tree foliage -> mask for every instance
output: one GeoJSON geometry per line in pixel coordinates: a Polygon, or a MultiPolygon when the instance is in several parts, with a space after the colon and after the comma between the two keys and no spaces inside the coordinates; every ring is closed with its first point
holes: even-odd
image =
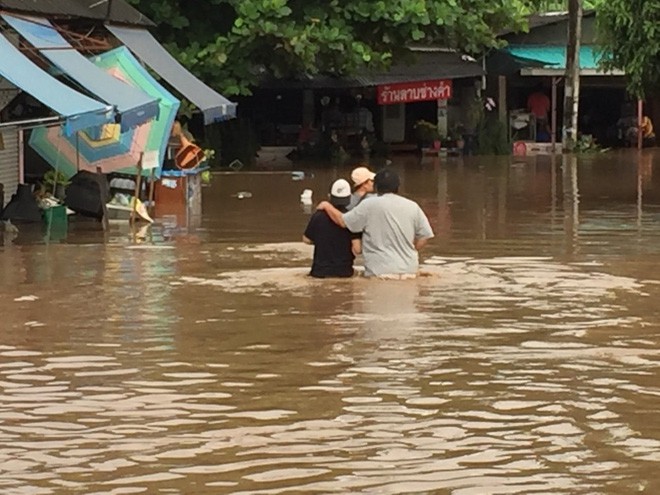
{"type": "Polygon", "coordinates": [[[406,46],[413,44],[436,44],[470,53],[480,53],[484,50],[498,45],[497,32],[524,29],[526,16],[537,0],[280,0],[129,0],[142,12],[156,23],[155,35],[192,71],[227,94],[247,94],[262,73],[282,77],[295,75],[324,73],[340,75],[351,74],[364,67],[382,68],[406,55],[406,46]]]}
{"type": "Polygon", "coordinates": [[[660,84],[660,0],[609,0],[598,7],[597,16],[598,34],[604,55],[603,62],[606,68],[625,70],[628,80],[628,92],[642,98],[651,88],[657,89],[660,84]]]}
{"type": "MultiPolygon", "coordinates": [[[[567,0],[536,0],[533,4],[533,10],[537,12],[542,12],[567,11],[567,0]]],[[[606,0],[582,0],[582,6],[584,10],[589,10],[596,9],[606,0]]]]}

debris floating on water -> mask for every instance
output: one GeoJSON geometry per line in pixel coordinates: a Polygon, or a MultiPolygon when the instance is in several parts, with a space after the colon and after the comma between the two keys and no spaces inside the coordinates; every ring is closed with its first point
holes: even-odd
{"type": "Polygon", "coordinates": [[[313,193],[311,189],[305,189],[302,193],[300,197],[301,202],[305,205],[311,205],[312,203],[312,195],[313,193]]]}
{"type": "Polygon", "coordinates": [[[243,199],[250,198],[252,197],[252,193],[248,191],[241,191],[233,195],[232,196],[232,197],[236,197],[238,199],[243,199]]]}
{"type": "Polygon", "coordinates": [[[14,299],[15,302],[31,302],[35,301],[39,299],[39,297],[32,295],[28,295],[26,296],[22,296],[14,299]]]}

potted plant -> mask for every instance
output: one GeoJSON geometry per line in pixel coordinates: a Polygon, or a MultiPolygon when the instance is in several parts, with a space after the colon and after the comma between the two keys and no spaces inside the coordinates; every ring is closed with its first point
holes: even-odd
{"type": "Polygon", "coordinates": [[[449,149],[462,151],[464,144],[464,140],[463,136],[464,132],[464,128],[462,124],[458,124],[450,127],[446,140],[446,144],[445,146],[449,149]]]}
{"type": "Polygon", "coordinates": [[[419,120],[414,124],[415,135],[418,146],[419,149],[428,148],[439,148],[440,142],[440,135],[436,124],[430,122],[425,120],[419,120]]]}
{"type": "Polygon", "coordinates": [[[63,200],[65,196],[65,188],[71,183],[62,172],[54,170],[50,170],[44,174],[42,181],[44,192],[52,194],[57,199],[63,200]]]}

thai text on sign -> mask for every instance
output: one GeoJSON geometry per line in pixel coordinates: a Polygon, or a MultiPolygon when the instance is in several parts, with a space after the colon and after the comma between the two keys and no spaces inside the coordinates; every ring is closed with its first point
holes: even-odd
{"type": "Polygon", "coordinates": [[[439,100],[446,100],[452,97],[452,80],[433,80],[427,81],[401,83],[385,85],[379,85],[377,88],[378,105],[384,105],[422,101],[439,100]]]}

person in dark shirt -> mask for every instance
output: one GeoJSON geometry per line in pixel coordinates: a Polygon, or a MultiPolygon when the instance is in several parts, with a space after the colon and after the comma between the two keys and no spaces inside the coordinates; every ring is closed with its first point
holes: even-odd
{"type": "MultiPolygon", "coordinates": [[[[303,236],[303,242],[314,245],[313,261],[310,275],[317,278],[340,277],[350,277],[354,275],[353,264],[356,255],[361,252],[360,234],[351,233],[348,229],[339,226],[331,220],[327,213],[319,210],[312,215],[303,236]]],[[[332,184],[330,195],[330,203],[344,213],[351,197],[351,188],[348,182],[342,178],[332,184]]]]}

